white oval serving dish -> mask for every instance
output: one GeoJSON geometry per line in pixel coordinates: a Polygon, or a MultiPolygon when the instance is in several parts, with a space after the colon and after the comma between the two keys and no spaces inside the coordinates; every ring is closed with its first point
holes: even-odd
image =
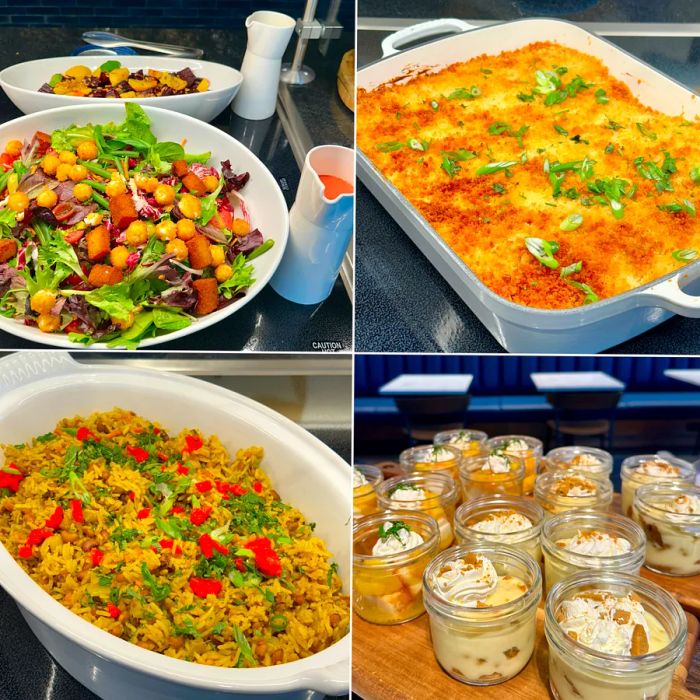
{"type": "Polygon", "coordinates": [[[6,68],[0,72],[0,85],[12,102],[26,115],[58,107],[112,102],[129,101],[179,112],[207,122],[211,121],[229,105],[239,90],[243,77],[238,70],[222,64],[194,59],[150,56],[82,56],[48,58],[24,62],[6,68]],[[157,97],[113,99],[59,95],[38,92],[39,88],[50,79],[53,74],[62,73],[72,66],[84,65],[93,70],[108,60],[117,60],[131,71],[152,69],[176,72],[188,67],[199,77],[210,79],[210,90],[200,93],[157,97]]]}
{"type": "MultiPolygon", "coordinates": [[[[162,372],[107,366],[80,365],[63,352],[22,352],[0,359],[0,442],[18,443],[53,429],[60,418],[120,407],[162,423],[173,434],[187,427],[197,427],[207,434],[217,434],[228,451],[254,444],[265,448],[264,467],[282,498],[300,509],[308,519],[317,523],[316,533],[328,544],[349,593],[351,514],[350,467],[336,453],[289,419],[246,397],[197,379],[162,372]]],[[[227,669],[178,660],[142,648],[115,637],[69,611],[32,580],[0,544],[0,584],[16,602],[34,634],[63,668],[104,700],[121,700],[130,697],[146,700],[246,698],[271,696],[310,700],[324,694],[348,693],[350,672],[350,635],[311,657],[270,668],[227,669]]]]}
{"type": "MultiPolygon", "coordinates": [[[[210,163],[220,168],[220,160],[230,160],[235,172],[249,171],[250,179],[243,191],[250,212],[252,228],[258,228],[266,239],[275,240],[271,249],[251,262],[255,271],[255,280],[244,297],[215,312],[196,319],[189,327],[164,335],[142,341],[140,347],[149,347],[189,335],[223,320],[244,306],[256,296],[268,282],[280,263],[288,239],[289,219],[287,205],[278,184],[269,170],[251,151],[225,132],[192,117],[149,106],[143,107],[152,122],[151,127],[158,140],[180,142],[186,138],[185,148],[188,153],[212,152],[210,163]]],[[[18,118],[0,125],[0,149],[10,139],[30,139],[37,130],[48,132],[74,124],[121,122],[125,115],[124,105],[110,100],[99,104],[60,108],[18,118]]],[[[66,335],[41,333],[38,328],[27,326],[12,319],[0,316],[0,329],[30,341],[56,347],[76,349],[84,347],[71,342],[66,335]]],[[[95,343],[90,349],[106,349],[106,343],[95,343]]]]}

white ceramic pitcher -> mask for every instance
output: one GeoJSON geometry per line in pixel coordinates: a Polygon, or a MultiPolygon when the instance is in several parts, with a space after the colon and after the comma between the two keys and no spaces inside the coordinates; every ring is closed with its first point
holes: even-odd
{"type": "Polygon", "coordinates": [[[307,153],[294,205],[290,211],[290,236],[281,262],[270,283],[276,292],[290,301],[301,304],[316,304],[327,298],[332,290],[352,235],[354,192],[340,195],[331,200],[326,197],[324,184],[319,175],[330,175],[338,177],[355,187],[354,150],[334,144],[314,147],[307,153]]]}
{"type": "Polygon", "coordinates": [[[274,115],[281,68],[281,60],[295,27],[295,20],[284,14],[271,11],[257,11],[247,17],[245,24],[247,29],[248,42],[241,68],[243,82],[233,104],[233,112],[246,119],[261,120],[274,115]]]}

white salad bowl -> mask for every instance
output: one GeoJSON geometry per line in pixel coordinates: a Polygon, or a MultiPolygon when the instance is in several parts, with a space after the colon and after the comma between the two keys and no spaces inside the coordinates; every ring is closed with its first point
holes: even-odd
{"type": "MultiPolygon", "coordinates": [[[[20,443],[53,429],[62,418],[120,407],[162,423],[171,434],[192,426],[207,434],[217,434],[229,452],[243,446],[258,445],[265,449],[264,466],[281,498],[299,508],[308,519],[317,523],[316,533],[325,541],[349,592],[351,515],[350,467],[336,453],[289,419],[248,398],[199,380],[155,371],[103,366],[78,365],[66,352],[22,352],[0,359],[0,443],[20,443]]],[[[309,700],[324,694],[348,693],[350,670],[350,635],[311,657],[272,667],[245,669],[212,667],[176,659],[144,649],[105,632],[63,607],[30,578],[0,543],[0,584],[18,605],[30,628],[57,662],[76,679],[104,700],[131,698],[142,700],[214,700],[226,697],[247,698],[270,696],[309,700]]]]}
{"type": "Polygon", "coordinates": [[[211,121],[229,105],[240,88],[243,78],[238,70],[219,63],[183,58],[146,56],[82,56],[48,58],[29,61],[13,65],[0,71],[0,85],[12,102],[26,115],[58,107],[92,104],[102,104],[113,99],[50,94],[38,92],[39,88],[50,80],[54,74],[63,72],[73,66],[83,65],[93,70],[109,60],[116,60],[131,71],[153,69],[176,72],[189,67],[197,77],[206,78],[210,81],[210,89],[206,92],[172,96],[121,98],[117,100],[135,102],[144,106],[151,105],[188,115],[207,122],[211,121]]]}
{"type": "MultiPolygon", "coordinates": [[[[250,179],[242,191],[249,209],[252,229],[258,228],[266,240],[274,240],[272,248],[252,261],[255,281],[249,288],[244,296],[225,307],[205,316],[195,319],[189,327],[142,341],[140,347],[149,347],[181,338],[223,320],[243,307],[255,297],[268,282],[280,263],[288,239],[289,219],[287,205],[277,182],[265,165],[248,149],[225,132],[192,117],[153,107],[147,105],[144,109],[151,121],[152,131],[159,141],[183,142],[187,153],[211,152],[210,164],[220,168],[220,161],[229,160],[235,172],[250,172],[250,179]]],[[[125,105],[111,101],[98,104],[59,108],[19,118],[0,125],[0,151],[9,139],[31,139],[36,131],[50,132],[75,124],[122,122],[125,118],[125,105]]],[[[56,347],[76,349],[84,347],[70,341],[67,335],[43,333],[38,328],[24,325],[16,320],[0,316],[0,329],[30,341],[56,347]]],[[[102,350],[106,348],[106,343],[95,343],[88,348],[102,350]]]]}

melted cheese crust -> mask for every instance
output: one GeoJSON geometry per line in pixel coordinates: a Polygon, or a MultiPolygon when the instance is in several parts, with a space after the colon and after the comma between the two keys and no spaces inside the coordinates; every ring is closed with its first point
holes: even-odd
{"type": "Polygon", "coordinates": [[[641,286],[687,264],[672,258],[672,252],[690,248],[700,253],[700,220],[685,211],[676,214],[656,207],[688,200],[700,208],[700,187],[690,178],[690,169],[700,165],[700,122],[687,122],[683,116],[668,116],[641,104],[625,84],[612,77],[599,59],[551,42],[540,42],[494,56],[485,55],[404,81],[385,84],[371,91],[359,89],[357,104],[357,144],[389,181],[409,200],[444,240],[488,287],[504,298],[529,307],[558,310],[583,305],[586,294],[566,280],[587,284],[601,300],[641,286]],[[578,75],[592,86],[558,104],[544,105],[545,94],[534,94],[533,101],[522,101],[516,96],[533,92],[536,70],[551,71],[557,67],[569,69],[559,77],[565,87],[578,75]],[[610,205],[597,202],[587,186],[599,178],[621,178],[637,188],[632,198],[622,197],[623,217],[617,220],[610,205]],[[592,177],[585,181],[579,172],[567,171],[560,190],[577,197],[555,196],[544,163],[580,161],[585,158],[595,161],[592,177]],[[662,167],[666,150],[675,161],[677,171],[668,177],[674,191],[658,191],[654,181],[641,176],[633,161],[638,157],[662,167]],[[555,256],[560,267],[550,270],[527,250],[524,238],[535,237],[560,244],[555,256]],[[472,159],[451,161],[461,168],[451,177],[441,166],[445,152],[462,149],[476,153],[472,159]],[[490,162],[518,160],[507,172],[476,176],[475,171],[490,162]],[[407,143],[411,138],[429,142],[424,152],[405,145],[391,151],[377,146],[393,142],[407,143]],[[571,214],[583,215],[583,224],[574,231],[560,230],[560,224],[571,214]],[[519,144],[517,136],[488,131],[497,122],[507,123],[512,134],[527,126],[519,144]],[[473,99],[447,98],[459,88],[469,91],[474,85],[481,93],[473,99]],[[582,270],[562,279],[560,271],[580,261],[582,270]],[[622,128],[610,129],[611,121],[622,128]]]}

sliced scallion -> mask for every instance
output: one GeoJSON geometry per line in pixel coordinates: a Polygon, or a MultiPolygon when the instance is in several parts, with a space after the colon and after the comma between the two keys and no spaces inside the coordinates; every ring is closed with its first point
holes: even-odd
{"type": "Polygon", "coordinates": [[[687,262],[696,259],[698,256],[698,252],[694,249],[680,249],[672,252],[672,257],[680,262],[687,262]]]}
{"type": "Polygon", "coordinates": [[[488,175],[503,171],[513,166],[518,164],[519,161],[515,160],[509,161],[493,162],[480,167],[476,170],[476,175],[488,175]]]}
{"type": "Polygon", "coordinates": [[[525,237],[525,244],[528,251],[542,264],[551,269],[557,269],[559,265],[554,256],[559,249],[559,244],[554,241],[549,241],[535,237],[525,237]]]}
{"type": "Polygon", "coordinates": [[[560,269],[560,277],[565,278],[571,275],[576,273],[581,272],[583,264],[581,260],[560,269]]]}
{"type": "Polygon", "coordinates": [[[564,219],[560,225],[560,229],[564,231],[573,231],[577,229],[582,225],[583,221],[583,216],[578,213],[573,213],[568,216],[564,219]]]}

